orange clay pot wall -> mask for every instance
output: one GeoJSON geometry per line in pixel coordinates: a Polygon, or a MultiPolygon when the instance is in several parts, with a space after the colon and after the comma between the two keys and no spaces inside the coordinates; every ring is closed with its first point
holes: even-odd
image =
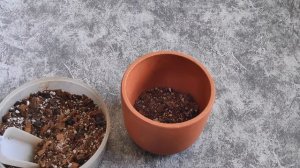
{"type": "Polygon", "coordinates": [[[139,58],[129,66],[123,77],[121,89],[122,105],[125,126],[129,135],[138,146],[152,153],[165,155],[177,153],[191,146],[197,139],[205,127],[207,120],[211,112],[213,103],[215,98],[215,91],[213,79],[203,65],[191,57],[179,52],[171,51],[160,51],[148,54],[139,58]],[[198,116],[190,120],[180,123],[166,124],[168,123],[160,123],[147,118],[140,114],[133,106],[137,98],[143,91],[155,87],[170,87],[182,92],[191,94],[198,103],[201,111],[202,111],[198,116]]]}

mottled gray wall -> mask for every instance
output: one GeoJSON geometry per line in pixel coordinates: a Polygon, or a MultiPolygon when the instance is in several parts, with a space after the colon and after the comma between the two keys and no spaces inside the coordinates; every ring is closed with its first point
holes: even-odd
{"type": "Polygon", "coordinates": [[[81,79],[101,92],[105,98],[111,113],[113,124],[112,132],[109,139],[108,148],[101,167],[293,167],[300,167],[300,4],[300,0],[271,0],[259,1],[255,0],[167,1],[143,1],[63,0],[0,0],[0,99],[2,99],[14,89],[27,81],[46,76],[63,76],[81,79]],[[178,50],[193,56],[205,64],[215,79],[217,96],[212,115],[202,135],[192,147],[182,153],[165,157],[154,156],[139,149],[129,138],[124,128],[120,106],[120,82],[123,72],[131,61],[143,54],[162,49],[178,50]]]}

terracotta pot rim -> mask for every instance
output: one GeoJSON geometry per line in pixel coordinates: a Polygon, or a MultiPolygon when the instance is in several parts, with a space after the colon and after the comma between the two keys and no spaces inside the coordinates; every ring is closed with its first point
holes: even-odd
{"type": "Polygon", "coordinates": [[[215,87],[214,82],[212,77],[206,68],[198,61],[191,56],[188,55],[177,51],[165,50],[161,50],[163,51],[157,51],[146,54],[138,58],[131,64],[129,66],[125,72],[122,80],[121,87],[121,95],[124,102],[128,107],[133,114],[145,122],[158,127],[168,128],[172,129],[173,128],[187,127],[186,126],[192,125],[200,120],[209,114],[210,112],[215,99],[215,87]],[[155,121],[152,120],[144,116],[138,112],[130,102],[126,92],[127,79],[132,70],[140,63],[147,60],[148,59],[153,57],[157,57],[168,54],[179,57],[181,57],[190,61],[202,69],[206,76],[208,77],[210,85],[210,90],[211,96],[210,96],[208,104],[206,106],[199,115],[194,118],[184,122],[178,123],[162,123],[155,121]]]}

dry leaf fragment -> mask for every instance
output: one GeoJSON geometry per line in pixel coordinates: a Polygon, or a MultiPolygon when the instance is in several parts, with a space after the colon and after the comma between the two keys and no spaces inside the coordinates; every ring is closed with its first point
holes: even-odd
{"type": "Polygon", "coordinates": [[[20,111],[22,116],[26,118],[27,118],[28,114],[28,106],[24,104],[21,104],[18,108],[20,111]]]}
{"type": "Polygon", "coordinates": [[[31,122],[30,122],[27,120],[26,119],[25,126],[25,131],[29,133],[31,133],[32,129],[32,126],[31,122]]]}
{"type": "Polygon", "coordinates": [[[56,139],[59,140],[59,141],[64,139],[64,134],[60,133],[56,135],[56,139]]]}
{"type": "Polygon", "coordinates": [[[40,156],[45,153],[45,152],[47,148],[52,142],[53,141],[46,141],[43,146],[42,149],[37,152],[38,155],[40,156]]]}
{"type": "Polygon", "coordinates": [[[79,164],[75,162],[72,162],[71,168],[79,168],[79,164]]]}

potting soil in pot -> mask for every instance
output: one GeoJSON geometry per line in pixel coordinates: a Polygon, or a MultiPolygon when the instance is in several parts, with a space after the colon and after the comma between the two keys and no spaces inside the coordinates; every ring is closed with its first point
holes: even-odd
{"type": "Polygon", "coordinates": [[[186,121],[191,119],[195,117],[200,114],[199,107],[198,105],[192,96],[188,94],[179,92],[171,88],[154,88],[145,91],[139,96],[134,105],[137,111],[148,118],[152,119],[152,120],[164,123],[178,123],[186,121]]]}
{"type": "Polygon", "coordinates": [[[0,134],[2,135],[7,127],[16,127],[44,139],[39,145],[34,156],[34,162],[38,163],[40,167],[64,167],[77,168],[86,162],[96,151],[99,147],[104,136],[106,128],[106,123],[105,118],[102,112],[94,103],[91,99],[84,95],[77,95],[68,93],[61,90],[46,90],[31,95],[27,98],[17,102],[10,108],[7,114],[2,117],[2,122],[0,125],[0,134]]]}

